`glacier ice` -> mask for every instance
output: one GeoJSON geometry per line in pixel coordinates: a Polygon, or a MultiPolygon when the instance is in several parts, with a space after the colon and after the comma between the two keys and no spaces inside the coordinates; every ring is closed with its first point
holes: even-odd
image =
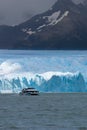
{"type": "Polygon", "coordinates": [[[41,92],[86,92],[87,90],[85,81],[81,73],[77,72],[76,73],[72,73],[66,72],[68,73],[54,72],[45,72],[47,73],[37,74],[30,74],[28,73],[24,74],[24,73],[20,75],[20,74],[17,76],[18,75],[10,76],[10,78],[8,78],[9,76],[6,78],[5,79],[1,78],[0,79],[0,90],[1,94],[3,91],[5,94],[5,91],[8,92],[12,91],[13,93],[17,93],[21,91],[24,88],[26,88],[30,86],[35,88],[41,92]]]}
{"type": "Polygon", "coordinates": [[[0,92],[8,93],[15,92],[17,93],[21,91],[21,89],[29,86],[34,87],[40,91],[41,92],[87,92],[87,51],[22,51],[4,50],[0,50],[0,92]]]}

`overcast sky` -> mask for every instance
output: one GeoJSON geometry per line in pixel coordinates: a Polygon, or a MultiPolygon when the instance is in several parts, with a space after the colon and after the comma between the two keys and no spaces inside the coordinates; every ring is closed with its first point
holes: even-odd
{"type": "MultiPolygon", "coordinates": [[[[13,25],[18,24],[28,19],[33,15],[38,14],[36,13],[40,13],[50,8],[57,0],[0,0],[0,25],[2,24],[13,25]]],[[[74,0],[76,1],[78,0],[74,0]]]]}
{"type": "Polygon", "coordinates": [[[56,0],[0,0],[0,25],[3,24],[13,25],[16,24],[20,23],[27,19],[33,15],[38,13],[41,12],[45,11],[46,10],[51,7],[53,3],[55,3],[56,0]]]}

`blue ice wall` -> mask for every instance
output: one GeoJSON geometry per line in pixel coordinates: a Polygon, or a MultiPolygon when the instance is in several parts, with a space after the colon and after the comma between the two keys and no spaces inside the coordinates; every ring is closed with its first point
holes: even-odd
{"type": "Polygon", "coordinates": [[[51,72],[51,77],[49,72],[48,71],[48,73],[40,75],[38,74],[35,75],[30,77],[31,76],[27,77],[29,76],[25,77],[27,76],[19,77],[14,77],[11,79],[0,79],[0,91],[11,90],[14,94],[14,92],[18,93],[20,91],[24,88],[26,88],[30,86],[30,87],[34,87],[35,88],[41,92],[85,92],[87,91],[86,84],[84,78],[81,73],[65,74],[65,73],[61,75],[62,74],[57,74],[53,73],[53,75],[51,72]]]}

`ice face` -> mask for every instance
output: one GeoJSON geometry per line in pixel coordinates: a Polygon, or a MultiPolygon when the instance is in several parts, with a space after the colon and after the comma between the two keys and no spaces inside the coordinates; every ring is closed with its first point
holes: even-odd
{"type": "Polygon", "coordinates": [[[35,88],[41,92],[85,92],[87,91],[85,82],[83,77],[81,73],[68,73],[52,72],[46,72],[48,73],[39,74],[35,74],[29,75],[27,72],[25,76],[24,73],[21,75],[19,73],[19,77],[17,77],[13,76],[11,79],[11,77],[7,79],[1,79],[0,82],[0,91],[2,92],[6,90],[6,91],[8,90],[13,92],[17,92],[16,93],[20,91],[24,88],[26,88],[30,86],[30,87],[34,87],[35,88]]]}

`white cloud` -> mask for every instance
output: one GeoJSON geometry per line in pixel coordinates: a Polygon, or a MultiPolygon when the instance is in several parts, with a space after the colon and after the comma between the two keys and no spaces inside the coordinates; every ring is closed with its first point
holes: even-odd
{"type": "Polygon", "coordinates": [[[0,65],[0,75],[8,74],[16,72],[21,70],[22,68],[20,64],[18,63],[12,63],[8,61],[4,62],[0,65]]]}

